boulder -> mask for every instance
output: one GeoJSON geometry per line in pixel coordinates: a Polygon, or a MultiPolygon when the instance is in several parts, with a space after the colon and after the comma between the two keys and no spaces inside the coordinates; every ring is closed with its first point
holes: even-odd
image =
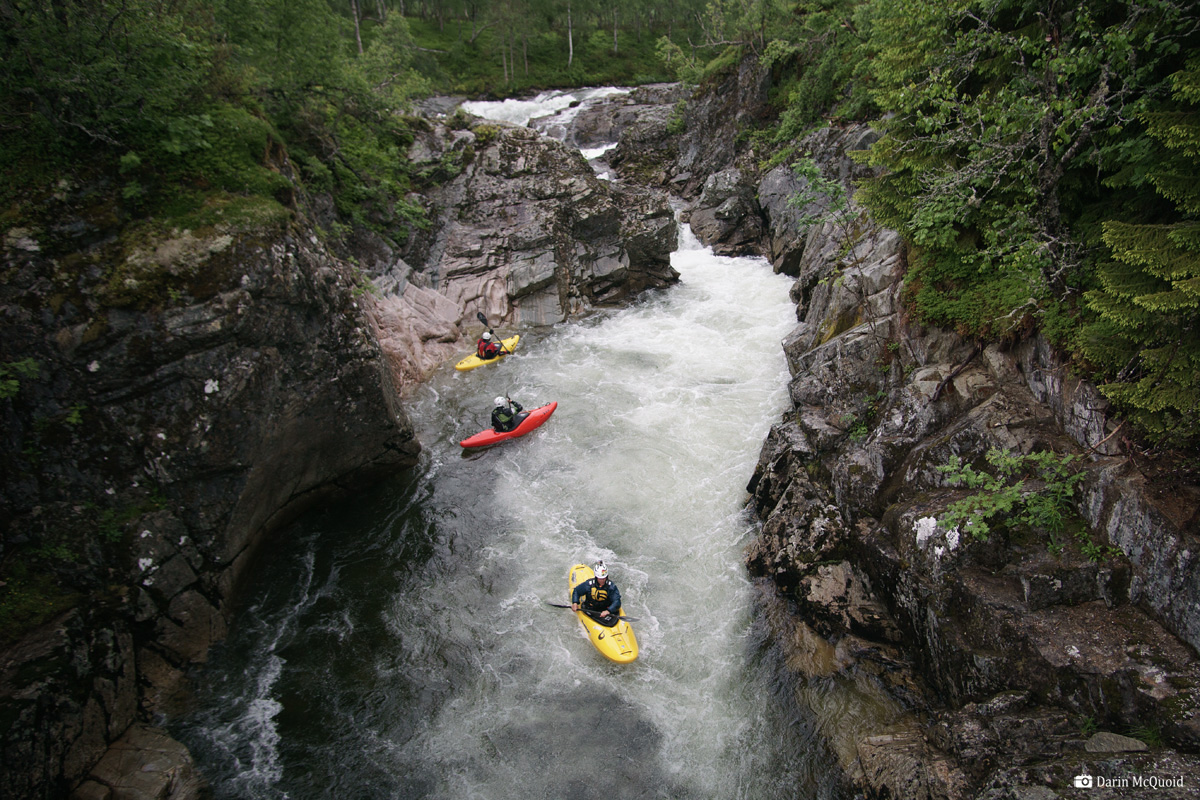
{"type": "Polygon", "coordinates": [[[204,797],[205,785],[185,747],[158,728],[142,724],[130,726],[122,738],[113,744],[91,770],[86,779],[71,795],[72,800],[197,800],[204,797]]]}

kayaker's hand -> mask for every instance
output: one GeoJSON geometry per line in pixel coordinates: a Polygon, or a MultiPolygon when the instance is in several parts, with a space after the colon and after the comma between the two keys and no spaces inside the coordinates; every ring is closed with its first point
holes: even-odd
{"type": "Polygon", "coordinates": [[[571,606],[571,607],[573,611],[577,611],[580,609],[579,608],[578,604],[574,603],[571,606]]]}
{"type": "Polygon", "coordinates": [[[602,618],[606,618],[610,616],[609,611],[605,610],[601,612],[601,616],[602,618]]]}

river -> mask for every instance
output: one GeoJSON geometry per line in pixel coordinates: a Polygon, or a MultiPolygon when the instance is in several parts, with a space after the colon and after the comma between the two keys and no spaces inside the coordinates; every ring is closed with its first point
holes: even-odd
{"type": "Polygon", "coordinates": [[[417,470],[368,493],[308,515],[276,539],[226,641],[197,676],[196,709],[170,727],[190,749],[217,798],[513,798],[763,798],[837,797],[830,756],[811,715],[795,701],[803,693],[755,613],[755,591],[742,564],[742,551],[755,532],[745,490],[767,430],[787,406],[787,371],[780,342],[796,321],[787,277],[775,275],[763,259],[716,257],[684,228],[672,263],[682,276],[678,286],[644,295],[635,305],[551,328],[524,330],[518,352],[499,363],[461,374],[446,364],[405,403],[424,448],[417,470]],[[622,666],[606,662],[591,646],[571,613],[545,604],[565,601],[568,566],[603,558],[625,601],[641,649],[637,662],[622,666]],[[489,449],[464,453],[457,442],[486,426],[494,396],[507,394],[528,408],[557,400],[558,410],[537,432],[489,449]]]}

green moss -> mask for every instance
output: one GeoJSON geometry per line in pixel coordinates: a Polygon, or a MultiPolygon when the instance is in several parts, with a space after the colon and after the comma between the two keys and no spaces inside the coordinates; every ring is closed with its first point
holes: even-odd
{"type": "Polygon", "coordinates": [[[293,213],[276,199],[260,195],[235,195],[225,191],[206,195],[194,206],[193,210],[172,221],[180,227],[193,230],[215,228],[223,232],[263,232],[279,228],[291,219],[293,213]]]}
{"type": "Polygon", "coordinates": [[[30,630],[80,603],[81,595],[60,586],[49,572],[37,570],[32,563],[22,560],[17,560],[10,564],[0,587],[0,645],[15,641],[30,630]]]}
{"type": "Polygon", "coordinates": [[[107,319],[103,317],[91,319],[81,337],[81,343],[86,344],[98,340],[108,329],[108,324],[107,319]]]}
{"type": "Polygon", "coordinates": [[[861,323],[861,309],[855,307],[843,311],[838,317],[824,320],[822,324],[822,331],[820,339],[820,344],[826,343],[841,334],[861,323]]]}
{"type": "Polygon", "coordinates": [[[471,129],[476,138],[476,143],[478,147],[485,147],[497,138],[500,133],[500,127],[495,125],[485,124],[480,124],[471,129]]]}
{"type": "Polygon", "coordinates": [[[743,55],[743,49],[738,46],[729,46],[703,67],[700,82],[714,81],[735,70],[741,62],[743,55]]]}

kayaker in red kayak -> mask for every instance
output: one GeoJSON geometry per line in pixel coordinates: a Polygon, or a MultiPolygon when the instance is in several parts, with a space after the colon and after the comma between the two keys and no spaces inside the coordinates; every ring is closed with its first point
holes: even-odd
{"type": "MultiPolygon", "coordinates": [[[[460,445],[465,448],[476,448],[485,447],[527,434],[541,426],[547,420],[557,407],[557,402],[552,402],[527,411],[522,409],[519,404],[513,403],[514,408],[509,409],[509,401],[504,397],[498,397],[495,401],[500,416],[506,418],[511,414],[512,420],[507,422],[503,419],[499,420],[501,426],[511,426],[510,429],[501,431],[500,428],[487,428],[461,441],[460,445]]],[[[493,424],[497,423],[494,415],[493,424]]]]}
{"type": "Polygon", "coordinates": [[[492,410],[491,418],[493,429],[499,433],[513,431],[524,418],[523,408],[520,404],[506,397],[498,397],[494,400],[496,407],[492,410]]]}

